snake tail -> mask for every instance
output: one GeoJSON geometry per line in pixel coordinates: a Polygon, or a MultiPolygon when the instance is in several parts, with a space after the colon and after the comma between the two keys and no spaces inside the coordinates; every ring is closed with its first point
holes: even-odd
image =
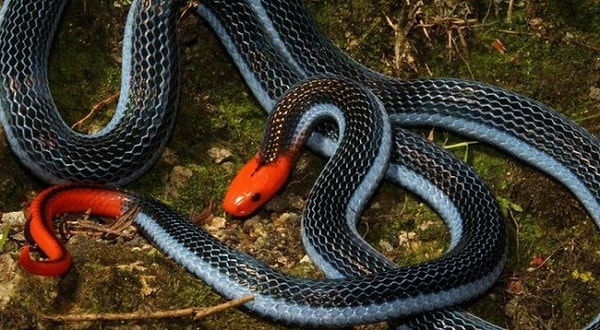
{"type": "Polygon", "coordinates": [[[91,186],[78,187],[67,185],[58,185],[47,189],[37,195],[28,209],[28,219],[25,230],[33,246],[25,246],[20,252],[19,263],[23,269],[31,273],[44,276],[61,276],[67,273],[70,268],[72,261],[71,255],[56,236],[53,227],[53,219],[59,215],[66,213],[76,213],[91,210],[93,215],[114,219],[122,215],[126,207],[124,195],[116,190],[98,190],[91,186]],[[46,258],[42,260],[32,260],[30,253],[33,249],[42,253],[46,258]]]}

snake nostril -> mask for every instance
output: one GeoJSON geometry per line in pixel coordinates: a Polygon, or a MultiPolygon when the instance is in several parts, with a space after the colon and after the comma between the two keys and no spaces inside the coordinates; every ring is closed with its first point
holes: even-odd
{"type": "Polygon", "coordinates": [[[255,193],[251,196],[251,200],[254,202],[260,201],[262,196],[261,195],[260,193],[255,193]]]}

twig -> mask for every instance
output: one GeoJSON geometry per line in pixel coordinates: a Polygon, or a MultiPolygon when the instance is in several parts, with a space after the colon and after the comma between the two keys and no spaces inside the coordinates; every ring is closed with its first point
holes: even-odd
{"type": "Polygon", "coordinates": [[[517,31],[501,29],[495,29],[495,31],[501,33],[517,35],[530,36],[536,36],[536,33],[517,31]]]}
{"type": "Polygon", "coordinates": [[[592,115],[580,118],[574,119],[575,122],[580,123],[584,122],[585,121],[593,119],[600,118],[600,114],[594,114],[592,115]]]}
{"type": "Polygon", "coordinates": [[[222,312],[229,309],[236,307],[248,302],[252,301],[255,297],[252,295],[249,295],[242,297],[211,307],[205,308],[201,308],[194,316],[194,320],[198,320],[213,314],[222,312]]]}
{"type": "MultiPolygon", "coordinates": [[[[475,77],[471,69],[468,61],[462,53],[458,45],[454,39],[449,34],[449,42],[450,46],[454,46],[454,48],[456,52],[465,65],[471,77],[471,79],[475,80],[475,77]]],[[[457,34],[463,45],[463,46],[466,50],[466,41],[465,41],[461,31],[457,29],[457,34]]]]}
{"type": "Polygon", "coordinates": [[[78,314],[77,315],[69,314],[59,314],[55,315],[41,314],[41,318],[56,322],[75,322],[98,321],[119,321],[136,320],[155,319],[172,318],[193,316],[195,321],[196,320],[233,308],[248,302],[254,299],[253,294],[229,301],[225,303],[210,307],[196,307],[172,310],[152,312],[113,313],[78,314]]]}
{"type": "Polygon", "coordinates": [[[214,217],[213,211],[215,206],[214,200],[212,199],[211,199],[206,207],[199,212],[194,211],[193,209],[190,213],[190,219],[195,223],[201,225],[213,219],[214,217]]]}
{"type": "Polygon", "coordinates": [[[193,12],[196,11],[199,5],[200,4],[198,4],[194,2],[188,1],[181,11],[181,13],[179,17],[179,22],[188,14],[193,12]]]}
{"type": "Polygon", "coordinates": [[[71,229],[70,234],[90,233],[88,231],[92,231],[96,234],[105,234],[119,236],[123,236],[127,238],[130,237],[122,233],[122,229],[117,229],[117,230],[110,228],[104,226],[91,221],[79,221],[73,225],[77,227],[82,230],[71,229]]]}
{"type": "Polygon", "coordinates": [[[120,92],[118,92],[114,94],[96,104],[88,113],[88,114],[81,119],[79,120],[71,126],[74,129],[81,129],[81,127],[85,121],[89,120],[93,115],[104,108],[108,107],[110,105],[116,101],[120,95],[120,92]]]}
{"type": "MultiPolygon", "coordinates": [[[[407,40],[406,40],[408,33],[412,30],[414,25],[413,20],[420,7],[419,3],[411,3],[410,0],[405,0],[405,6],[402,6],[402,10],[398,14],[397,21],[395,24],[389,16],[384,14],[387,23],[392,29],[394,33],[394,70],[400,70],[402,58],[407,55],[407,40]]],[[[425,36],[429,38],[425,28],[424,30],[425,36]]]]}
{"type": "MultiPolygon", "coordinates": [[[[556,40],[550,37],[542,35],[538,33],[526,32],[509,30],[501,29],[497,29],[493,31],[501,33],[507,34],[527,36],[532,37],[536,37],[542,40],[553,41],[551,40],[556,40]]],[[[600,47],[592,45],[587,44],[578,40],[575,38],[571,38],[563,37],[560,41],[565,41],[569,44],[575,44],[576,46],[580,46],[592,51],[600,52],[600,47]]]]}
{"type": "Polygon", "coordinates": [[[477,27],[483,26],[483,24],[477,24],[478,20],[476,19],[465,19],[453,17],[436,17],[432,23],[419,23],[414,25],[414,27],[429,28],[442,25],[462,26],[477,27]]]}
{"type": "Polygon", "coordinates": [[[82,218],[74,221],[67,221],[68,225],[64,227],[69,230],[65,230],[63,236],[71,235],[81,233],[93,235],[104,234],[126,237],[127,238],[132,238],[122,232],[129,227],[133,222],[139,210],[139,206],[135,205],[126,210],[122,215],[108,223],[102,224],[92,220],[89,220],[90,211],[86,212],[82,218]]]}
{"type": "Polygon", "coordinates": [[[512,16],[513,10],[514,0],[509,0],[508,5],[507,13],[507,17],[506,19],[507,23],[511,23],[512,21],[512,16]]]}

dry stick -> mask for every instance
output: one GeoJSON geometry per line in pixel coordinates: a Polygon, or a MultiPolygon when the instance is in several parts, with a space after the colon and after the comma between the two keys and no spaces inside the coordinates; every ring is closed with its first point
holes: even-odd
{"type": "MultiPolygon", "coordinates": [[[[518,35],[536,37],[543,40],[551,40],[551,38],[541,35],[537,33],[508,30],[501,29],[497,29],[494,31],[507,34],[518,35]]],[[[592,45],[586,44],[576,39],[568,41],[575,44],[575,45],[583,47],[589,50],[598,52],[600,51],[600,47],[592,45]]]]}
{"type": "Polygon", "coordinates": [[[506,18],[507,23],[511,23],[512,21],[512,14],[513,10],[514,0],[509,0],[507,12],[507,20],[506,18]]]}
{"type": "Polygon", "coordinates": [[[93,115],[102,109],[107,107],[116,101],[117,101],[120,95],[120,92],[118,92],[114,94],[96,104],[89,112],[88,114],[71,126],[71,128],[76,129],[80,129],[84,122],[91,118],[93,115]]]}
{"type": "Polygon", "coordinates": [[[96,223],[92,221],[78,221],[73,226],[78,228],[76,229],[71,229],[70,232],[72,234],[88,233],[91,231],[95,232],[92,234],[106,234],[118,236],[123,237],[130,237],[123,233],[123,228],[113,229],[96,223]],[[82,229],[78,231],[77,229],[82,229]]]}
{"type": "Polygon", "coordinates": [[[119,237],[130,237],[122,232],[129,227],[133,222],[136,215],[139,210],[139,206],[136,205],[131,207],[112,222],[107,224],[101,224],[96,221],[89,220],[90,212],[89,208],[80,219],[73,221],[66,221],[66,228],[64,236],[76,234],[87,234],[91,236],[97,234],[110,234],[119,237]]]}
{"type": "Polygon", "coordinates": [[[225,303],[210,307],[197,309],[197,311],[194,316],[194,320],[198,320],[213,314],[225,311],[232,308],[239,306],[247,302],[254,300],[254,295],[247,295],[227,302],[225,303]]]}
{"type": "Polygon", "coordinates": [[[413,21],[416,14],[419,9],[419,5],[417,3],[413,3],[409,0],[406,0],[402,9],[398,14],[397,23],[394,23],[390,17],[386,15],[384,15],[387,22],[394,32],[394,70],[400,70],[401,59],[406,52],[406,38],[408,34],[413,28],[414,24],[413,21]]]}
{"type": "Polygon", "coordinates": [[[254,295],[249,295],[232,300],[215,306],[202,308],[196,307],[182,309],[152,312],[115,313],[76,314],[78,315],[68,314],[51,315],[41,314],[44,319],[56,322],[76,322],[99,321],[127,321],[134,320],[157,319],[193,316],[195,321],[211,315],[228,310],[248,302],[254,299],[254,295]]]}

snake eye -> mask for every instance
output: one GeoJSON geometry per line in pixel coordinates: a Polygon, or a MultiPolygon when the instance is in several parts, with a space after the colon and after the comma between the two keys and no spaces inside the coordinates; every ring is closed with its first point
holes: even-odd
{"type": "Polygon", "coordinates": [[[251,196],[251,200],[255,202],[259,201],[261,198],[261,194],[259,193],[255,193],[251,196]]]}

